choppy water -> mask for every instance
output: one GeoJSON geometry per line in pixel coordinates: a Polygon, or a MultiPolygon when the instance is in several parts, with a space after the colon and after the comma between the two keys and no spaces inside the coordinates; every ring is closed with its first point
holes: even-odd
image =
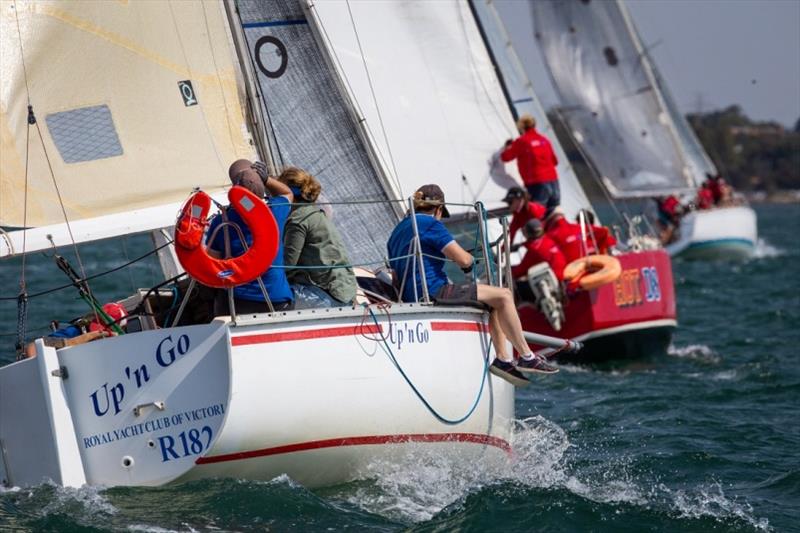
{"type": "MultiPolygon", "coordinates": [[[[63,489],[48,484],[29,489],[0,490],[0,530],[61,531],[236,531],[285,530],[556,531],[800,531],[800,374],[798,356],[800,341],[800,240],[800,205],[758,206],[761,243],[758,258],[740,264],[675,262],[680,326],[668,355],[606,370],[566,367],[558,375],[543,377],[516,395],[519,424],[514,439],[515,461],[499,471],[476,465],[448,464],[438,457],[422,456],[407,464],[374,464],[369,479],[313,492],[283,477],[264,483],[233,480],[198,482],[156,489],[102,488],[63,489]]],[[[84,312],[84,306],[70,289],[53,298],[32,300],[30,328],[42,326],[53,316],[68,318],[84,312]]],[[[92,284],[103,300],[125,293],[134,285],[147,286],[157,275],[150,265],[141,265],[117,278],[118,287],[105,278],[92,284]]],[[[83,254],[88,272],[97,272],[119,263],[125,252],[120,244],[88,247],[83,254]]],[[[28,268],[29,292],[60,284],[66,280],[45,258],[34,258],[28,268]]],[[[15,295],[19,263],[0,265],[0,296],[15,295]]],[[[0,300],[0,335],[15,330],[15,303],[0,300]]],[[[12,359],[13,336],[0,336],[0,362],[12,359]]],[[[133,240],[126,245],[130,258],[146,249],[146,242],[133,240]]]]}

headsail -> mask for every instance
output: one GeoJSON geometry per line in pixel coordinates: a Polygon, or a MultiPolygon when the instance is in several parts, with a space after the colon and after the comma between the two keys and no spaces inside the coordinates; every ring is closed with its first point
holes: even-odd
{"type": "MultiPolygon", "coordinates": [[[[27,251],[49,246],[44,234],[52,234],[58,245],[67,244],[61,200],[68,220],[77,224],[72,233],[77,241],[109,236],[99,221],[131,233],[173,224],[177,205],[197,186],[213,194],[228,185],[227,166],[233,159],[255,155],[244,123],[236,62],[221,2],[70,2],[18,0],[4,3],[0,19],[0,148],[0,226],[49,227],[28,240],[27,251]],[[28,133],[28,92],[43,139],[43,145],[34,126],[28,133]],[[26,146],[29,150],[27,207],[24,203],[26,146]],[[58,189],[57,193],[45,156],[49,159],[58,189]],[[130,216],[132,210],[147,216],[130,216]]],[[[13,232],[11,241],[0,238],[0,256],[21,252],[13,232]]]]}
{"type": "Polygon", "coordinates": [[[495,62],[503,79],[507,94],[515,115],[529,114],[535,118],[538,130],[550,140],[559,162],[557,169],[561,193],[561,205],[568,217],[572,218],[580,208],[587,208],[590,204],[566,155],[557,138],[554,130],[518,58],[503,24],[493,5],[491,0],[470,0],[492,53],[495,62]]]}
{"type": "Polygon", "coordinates": [[[373,163],[368,146],[359,135],[358,126],[344,99],[334,71],[317,42],[307,19],[303,0],[241,0],[236,3],[248,50],[254,64],[261,95],[260,104],[269,125],[273,156],[278,166],[289,165],[301,167],[315,175],[321,181],[326,199],[333,202],[375,200],[375,203],[355,205],[333,205],[333,220],[342,234],[354,262],[379,261],[385,254],[385,242],[397,220],[396,208],[387,200],[396,198],[393,190],[373,163]]]}
{"type": "Polygon", "coordinates": [[[617,1],[542,0],[531,4],[537,41],[562,102],[565,118],[576,140],[591,159],[610,193],[616,197],[651,196],[694,188],[694,180],[672,120],[660,94],[647,56],[636,36],[622,4],[617,1]]]}
{"type": "MultiPolygon", "coordinates": [[[[367,125],[369,137],[388,173],[397,178],[400,196],[408,196],[420,185],[435,182],[441,185],[450,202],[472,203],[479,199],[489,207],[501,206],[505,190],[491,179],[492,155],[502,147],[505,140],[516,135],[514,121],[496,76],[495,70],[468,5],[454,0],[407,2],[396,0],[369,2],[332,1],[315,2],[311,11],[338,70],[367,125]]],[[[506,169],[516,176],[516,169],[509,165],[506,169]]]]}

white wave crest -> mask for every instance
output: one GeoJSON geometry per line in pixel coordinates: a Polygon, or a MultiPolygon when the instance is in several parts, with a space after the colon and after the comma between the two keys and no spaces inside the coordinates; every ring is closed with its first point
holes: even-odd
{"type": "Polygon", "coordinates": [[[660,487],[664,494],[671,497],[675,509],[682,518],[700,518],[709,517],[721,521],[736,519],[746,522],[755,528],[767,531],[771,530],[768,520],[764,518],[758,518],[754,516],[752,506],[746,502],[742,502],[727,497],[719,483],[706,485],[690,491],[680,490],[672,490],[662,485],[660,487]]]}
{"type": "Polygon", "coordinates": [[[79,488],[66,487],[54,485],[56,491],[48,504],[42,508],[41,513],[45,515],[58,513],[75,514],[75,506],[80,507],[86,515],[92,516],[101,515],[113,515],[117,513],[119,509],[115,508],[103,493],[106,487],[85,485],[79,488]]]}
{"type": "Polygon", "coordinates": [[[753,258],[757,259],[779,257],[784,255],[785,251],[770,244],[764,238],[758,238],[754,251],[753,258]]]}
{"type": "Polygon", "coordinates": [[[692,344],[682,347],[677,347],[671,344],[667,350],[668,355],[680,358],[690,359],[709,364],[718,364],[721,360],[721,358],[713,349],[706,345],[700,344],[692,344]]]}

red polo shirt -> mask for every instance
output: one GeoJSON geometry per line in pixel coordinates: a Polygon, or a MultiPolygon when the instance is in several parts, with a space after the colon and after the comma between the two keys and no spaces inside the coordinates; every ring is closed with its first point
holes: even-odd
{"type": "Polygon", "coordinates": [[[557,179],[556,166],[558,162],[549,140],[537,132],[535,128],[531,128],[515,140],[501,154],[501,160],[507,162],[517,159],[518,169],[523,181],[526,186],[553,181],[557,179]]]}

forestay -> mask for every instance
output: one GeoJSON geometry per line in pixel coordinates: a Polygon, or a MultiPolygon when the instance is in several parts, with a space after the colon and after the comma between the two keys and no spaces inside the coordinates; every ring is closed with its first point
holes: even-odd
{"type": "MultiPolygon", "coordinates": [[[[408,2],[397,0],[370,2],[336,1],[314,2],[311,12],[339,72],[366,123],[369,138],[377,149],[379,160],[389,174],[397,178],[400,196],[408,196],[421,185],[434,182],[442,187],[449,202],[471,203],[481,199],[489,208],[501,206],[505,188],[491,179],[492,158],[507,139],[516,136],[514,122],[483,40],[468,5],[459,1],[408,2]]],[[[513,164],[506,168],[521,183],[513,164]]]]}
{"type": "Polygon", "coordinates": [[[680,140],[680,144],[691,170],[691,175],[696,186],[700,186],[706,178],[706,174],[717,175],[717,169],[702,146],[688,121],[678,107],[664,79],[660,74],[654,62],[650,62],[657,85],[680,140]]]}
{"type": "Polygon", "coordinates": [[[567,217],[573,218],[579,209],[590,207],[590,203],[584,192],[572,167],[558,140],[546,113],[534,91],[533,86],[526,74],[512,45],[503,23],[490,0],[470,0],[477,17],[505,87],[510,105],[516,118],[524,113],[535,117],[538,130],[550,140],[559,162],[557,169],[561,194],[561,205],[567,217]]]}
{"type": "Polygon", "coordinates": [[[651,196],[685,190],[694,186],[690,170],[681,151],[680,141],[659,93],[648,59],[632,29],[628,16],[620,1],[559,1],[543,0],[531,4],[538,43],[561,100],[563,113],[572,132],[600,174],[609,192],[616,197],[651,196]]]}
{"type": "Polygon", "coordinates": [[[386,201],[395,196],[391,187],[373,164],[367,146],[358,132],[356,121],[345,100],[337,78],[323,52],[318,46],[305,14],[302,0],[241,0],[237,6],[249,53],[252,58],[262,96],[260,102],[264,115],[269,122],[273,158],[278,166],[291,165],[301,167],[316,176],[321,182],[326,199],[333,202],[375,200],[367,204],[333,206],[333,220],[340,231],[350,252],[350,259],[356,263],[379,261],[385,256],[385,242],[398,219],[394,206],[386,201]]]}
{"type": "MultiPolygon", "coordinates": [[[[69,243],[64,222],[77,223],[72,232],[77,242],[113,236],[98,221],[116,228],[112,234],[132,233],[173,224],[177,206],[196,186],[215,194],[228,185],[227,166],[234,159],[254,156],[244,122],[235,57],[221,2],[86,2],[18,1],[4,2],[0,20],[0,148],[0,226],[48,226],[27,241],[27,251],[50,246],[45,234],[52,234],[57,246],[69,243]],[[38,122],[28,132],[28,93],[38,122]],[[27,206],[25,201],[26,149],[29,157],[27,173],[27,206]]],[[[0,256],[21,252],[19,234],[8,240],[0,238],[0,256]]]]}

